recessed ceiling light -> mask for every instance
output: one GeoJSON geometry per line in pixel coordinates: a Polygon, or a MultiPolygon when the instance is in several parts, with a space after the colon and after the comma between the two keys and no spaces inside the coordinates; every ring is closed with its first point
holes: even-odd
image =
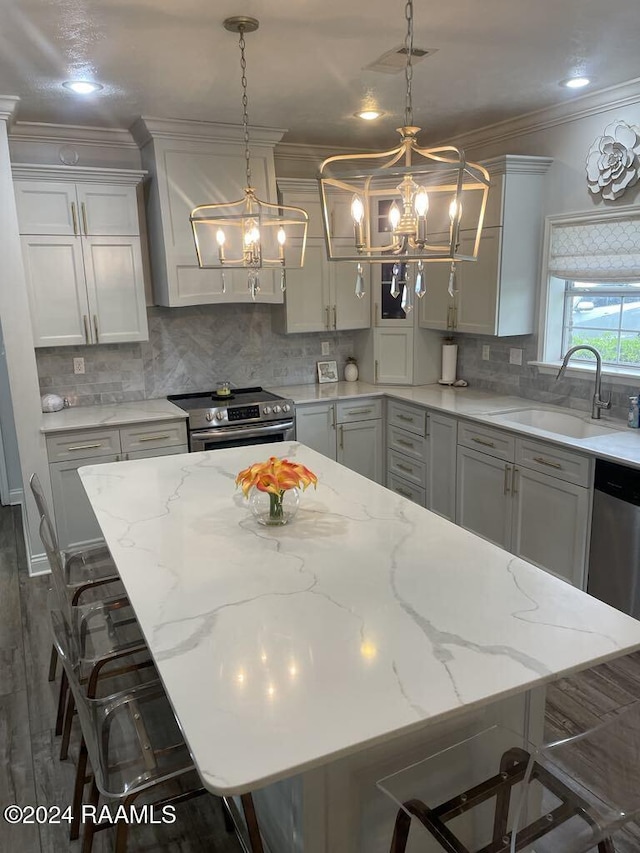
{"type": "Polygon", "coordinates": [[[67,81],[61,85],[77,94],[86,95],[91,94],[103,89],[103,85],[90,81],[67,81]]]}
{"type": "Polygon", "coordinates": [[[569,78],[560,82],[560,85],[567,88],[576,89],[582,88],[590,84],[590,79],[585,77],[572,77],[574,78],[569,78]]]}
{"type": "Polygon", "coordinates": [[[379,118],[384,114],[382,111],[373,109],[365,109],[354,113],[355,116],[362,119],[366,121],[372,121],[379,118]]]}

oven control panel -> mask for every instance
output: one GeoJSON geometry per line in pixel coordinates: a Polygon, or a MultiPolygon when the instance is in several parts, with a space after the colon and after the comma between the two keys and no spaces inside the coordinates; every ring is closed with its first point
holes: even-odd
{"type": "Polygon", "coordinates": [[[260,418],[260,410],[258,405],[248,405],[250,406],[234,407],[227,408],[227,415],[230,422],[247,420],[260,418]]]}

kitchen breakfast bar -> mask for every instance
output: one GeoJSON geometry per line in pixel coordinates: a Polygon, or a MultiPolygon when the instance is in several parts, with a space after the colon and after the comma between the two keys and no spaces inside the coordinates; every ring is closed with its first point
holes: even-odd
{"type": "MultiPolygon", "coordinates": [[[[376,781],[498,722],[523,740],[538,743],[542,737],[545,684],[561,676],[640,648],[640,624],[562,581],[299,444],[291,442],[105,464],[81,468],[80,475],[205,787],[219,795],[253,792],[265,844],[274,853],[388,853],[397,806],[376,786],[376,781]],[[273,454],[300,461],[318,475],[318,487],[302,493],[299,513],[286,527],[260,526],[233,481],[240,470],[273,454]]],[[[420,844],[406,850],[440,851],[424,834],[420,844]]],[[[446,775],[458,774],[463,791],[466,769],[448,765],[446,775]]]]}

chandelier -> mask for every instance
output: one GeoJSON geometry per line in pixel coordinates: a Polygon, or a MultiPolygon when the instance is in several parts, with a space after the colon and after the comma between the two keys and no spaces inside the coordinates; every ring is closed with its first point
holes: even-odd
{"type": "Polygon", "coordinates": [[[392,263],[391,294],[398,297],[402,284],[403,308],[411,310],[411,289],[421,298],[426,291],[425,262],[450,262],[449,292],[453,295],[455,288],[456,261],[476,261],[490,180],[488,171],[480,165],[467,162],[463,151],[451,145],[432,148],[420,148],[417,138],[420,128],[414,126],[412,106],[413,0],[407,0],[405,7],[407,26],[404,48],[406,55],[405,77],[406,87],[404,126],[398,129],[401,141],[395,148],[379,153],[339,155],[328,158],[322,163],[319,180],[328,257],[332,261],[357,261],[356,296],[365,296],[362,263],[392,263]],[[337,219],[350,223],[344,231],[334,232],[334,213],[337,219]],[[461,233],[465,236],[465,252],[461,251],[461,233]]]}
{"type": "Polygon", "coordinates": [[[255,18],[240,16],[224,20],[225,29],[239,34],[243,116],[244,148],[246,184],[243,198],[233,202],[204,204],[194,208],[190,216],[199,268],[222,270],[222,293],[226,290],[224,270],[243,268],[248,270],[248,289],[254,301],[260,290],[259,269],[277,269],[281,270],[280,285],[282,292],[286,289],[285,268],[302,268],[304,260],[308,215],[300,208],[266,202],[259,199],[252,185],[249,142],[248,107],[245,49],[245,34],[258,29],[259,21],[255,18]]]}

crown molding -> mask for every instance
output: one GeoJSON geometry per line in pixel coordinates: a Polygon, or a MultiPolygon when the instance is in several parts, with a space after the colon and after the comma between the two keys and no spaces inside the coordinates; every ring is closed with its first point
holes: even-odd
{"type": "Polygon", "coordinates": [[[472,149],[485,145],[498,143],[572,122],[595,115],[634,105],[640,103],[640,77],[629,81],[580,96],[554,106],[523,114],[514,118],[476,129],[447,139],[448,142],[466,149],[472,149]]]}
{"type": "Polygon", "coordinates": [[[553,158],[537,156],[517,155],[504,155],[487,159],[481,161],[481,165],[485,167],[489,172],[491,176],[495,176],[507,174],[546,174],[553,162],[553,158]]]}
{"type": "Polygon", "coordinates": [[[137,145],[133,140],[129,131],[124,129],[87,126],[66,125],[31,122],[16,122],[10,134],[10,141],[83,145],[81,146],[109,147],[137,149],[137,145]]]}
{"type": "Polygon", "coordinates": [[[95,183],[106,183],[120,185],[138,185],[149,173],[141,170],[93,167],[83,166],[58,166],[31,164],[13,163],[11,167],[13,180],[32,180],[66,182],[88,181],[95,183]]]}
{"type": "MultiPolygon", "coordinates": [[[[192,141],[227,142],[238,143],[244,140],[244,129],[241,125],[187,120],[163,119],[142,116],[134,122],[130,129],[131,135],[140,149],[156,139],[176,139],[192,141]]],[[[286,129],[269,127],[249,126],[249,130],[252,144],[267,145],[273,146],[281,140],[282,136],[286,133],[286,129]]]]}
{"type": "Polygon", "coordinates": [[[20,98],[16,96],[0,96],[0,119],[6,121],[10,126],[12,123],[14,114],[17,108],[20,98]]]}
{"type": "Polygon", "coordinates": [[[285,160],[293,160],[320,163],[329,157],[341,154],[346,154],[366,152],[367,153],[373,152],[377,149],[327,146],[314,144],[306,144],[282,142],[276,145],[275,155],[278,159],[285,160]]]}
{"type": "Polygon", "coordinates": [[[277,177],[276,182],[279,190],[286,192],[310,192],[315,191],[317,194],[319,190],[317,178],[311,177],[277,177]]]}

